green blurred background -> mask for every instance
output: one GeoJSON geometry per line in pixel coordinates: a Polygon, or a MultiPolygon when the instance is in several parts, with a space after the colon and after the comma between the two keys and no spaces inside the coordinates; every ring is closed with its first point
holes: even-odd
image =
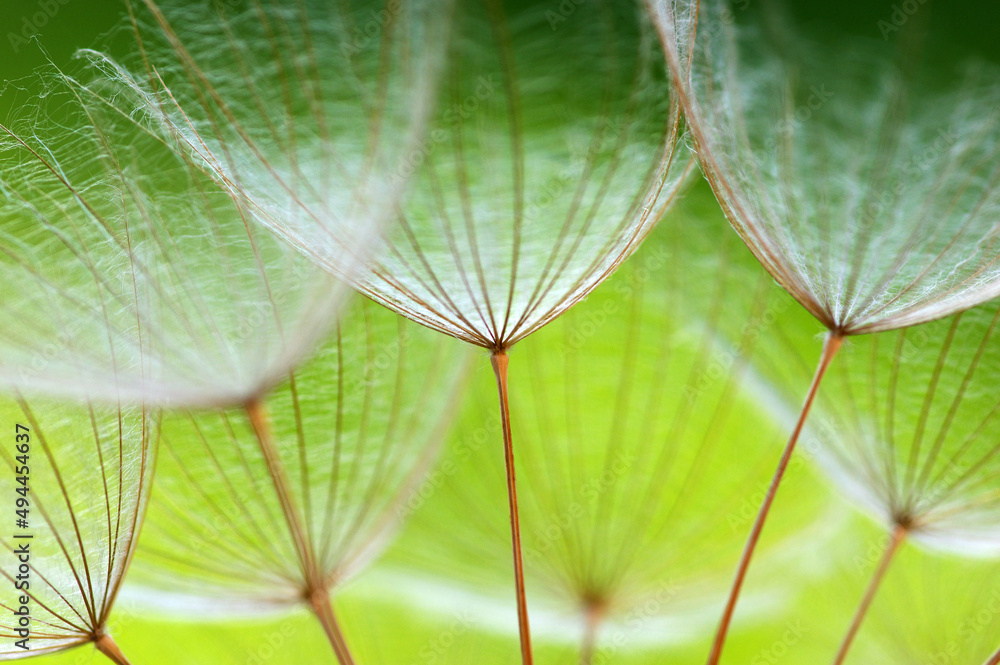
{"type": "MultiPolygon", "coordinates": [[[[514,663],[517,651],[512,595],[480,596],[431,573],[415,572],[405,582],[409,543],[406,532],[383,563],[351,584],[335,603],[359,663],[514,663]]],[[[906,550],[870,621],[871,646],[862,641],[853,662],[934,663],[977,663],[1000,639],[1000,618],[982,611],[1000,591],[996,566],[927,556],[912,548],[906,550]]],[[[823,541],[824,561],[800,561],[807,574],[785,580],[785,606],[737,624],[724,662],[758,664],[823,662],[832,652],[866,579],[857,571],[870,568],[867,558],[880,547],[883,530],[823,489],[818,476],[807,470],[804,477],[836,517],[816,536],[823,541]]],[[[111,630],[136,665],[232,663],[238,665],[332,662],[329,647],[314,619],[305,613],[248,619],[213,619],[154,612],[126,591],[112,616],[111,630]]],[[[58,68],[71,68],[74,50],[110,40],[112,49],[128,48],[129,36],[122,26],[123,5],[115,0],[4,0],[0,13],[0,79],[30,91],[37,88],[26,78],[50,59],[58,68]]],[[[1000,2],[918,2],[914,20],[934,26],[925,58],[974,54],[1000,63],[1000,2]]],[[[802,1],[792,6],[796,16],[806,24],[881,40],[884,25],[905,2],[858,0],[819,3],[802,1]]],[[[606,652],[604,663],[702,663],[711,631],[683,636],[672,646],[646,646],[606,652]]],[[[710,239],[729,232],[709,189],[699,180],[671,215],[674,228],[701,226],[710,239]]],[[[821,328],[791,305],[783,320],[795,329],[803,347],[813,343],[821,328]]],[[[538,641],[538,663],[576,663],[576,648],[549,645],[544,638],[538,641]]],[[[37,659],[38,663],[98,663],[104,660],[88,646],[57,656],[37,659]]],[[[492,377],[484,355],[473,374],[474,395],[492,396],[492,377]]],[[[670,234],[657,232],[631,262],[641,262],[645,252],[677,251],[670,234]]],[[[617,276],[578,308],[582,318],[615,293],[617,276]]],[[[489,399],[470,400],[465,418],[482,423],[489,399]]],[[[14,97],[22,104],[30,95],[0,96],[0,117],[7,117],[14,97]]],[[[749,254],[741,250],[735,258],[750,274],[756,269],[749,254]]],[[[733,5],[756,12],[759,0],[744,0],[733,5]]],[[[556,346],[557,340],[541,336],[525,343],[556,346]]],[[[769,468],[759,468],[761,483],[769,476],[769,468]]],[[[558,10],[559,0],[538,4],[558,10]]],[[[768,443],[776,457],[781,440],[768,443]]],[[[796,500],[794,491],[785,501],[785,508],[796,500]]]]}

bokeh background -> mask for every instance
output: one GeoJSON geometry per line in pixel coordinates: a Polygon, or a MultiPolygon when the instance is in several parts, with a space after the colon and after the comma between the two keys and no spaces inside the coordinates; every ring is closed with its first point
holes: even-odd
{"type": "MultiPolygon", "coordinates": [[[[379,564],[343,589],[335,602],[358,662],[415,665],[516,662],[517,642],[513,597],[491,579],[476,579],[475,569],[482,562],[485,578],[499,575],[493,562],[480,561],[479,549],[461,546],[455,530],[479,534],[473,523],[504,518],[499,430],[495,454],[482,457],[493,469],[450,475],[415,512],[413,528],[405,530],[379,564]],[[470,502],[467,522],[455,510],[456,500],[471,493],[496,498],[495,506],[470,502]],[[440,547],[429,549],[435,527],[440,530],[440,547]]],[[[884,529],[841,499],[807,458],[777,502],[775,527],[766,533],[764,558],[752,576],[724,661],[730,663],[811,664],[829,659],[885,541],[884,529]],[[781,520],[803,530],[800,539],[788,539],[781,520]]],[[[960,560],[907,548],[877,602],[851,661],[856,663],[977,664],[1000,643],[1000,567],[985,561],[960,560]]],[[[118,641],[136,664],[304,664],[332,662],[328,644],[312,617],[306,614],[233,618],[205,617],[153,608],[128,583],[109,624],[118,641]]],[[[573,326],[592,321],[654,255],[717,267],[722,246],[730,247],[723,260],[752,284],[760,283],[776,305],[773,328],[794,341],[807,359],[822,330],[767,279],[747,251],[735,242],[711,192],[698,176],[680,203],[627,266],[579,307],[567,321],[526,341],[516,353],[524,357],[556,351],[573,326]]],[[[0,10],[0,80],[30,93],[0,96],[0,118],[13,112],[11,98],[22,104],[36,87],[28,77],[47,62],[70,69],[75,49],[103,45],[113,50],[128,48],[131,39],[123,25],[123,5],[115,0],[4,0],[0,10]]],[[[622,634],[629,646],[599,648],[599,663],[702,663],[728,577],[759,496],[752,491],[748,497],[730,499],[720,520],[716,503],[704,517],[705,531],[689,530],[676,549],[700,552],[699,539],[716,546],[703,603],[682,607],[679,622],[642,621],[608,629],[604,636],[610,644],[622,634]]],[[[833,3],[802,0],[788,5],[797,23],[830,33],[883,39],[884,25],[902,5],[918,7],[909,20],[923,23],[929,33],[919,57],[944,60],[974,55],[1000,64],[1000,5],[991,2],[846,0],[833,3]]],[[[470,393],[444,455],[452,460],[478,422],[492,422],[494,379],[483,356],[473,372],[470,393]]],[[[578,657],[572,638],[558,639],[559,631],[573,632],[573,617],[542,606],[536,614],[538,663],[575,663],[578,657]]],[[[749,459],[758,477],[749,489],[765,484],[783,441],[780,426],[754,441],[749,459]]],[[[102,657],[88,646],[61,655],[36,659],[40,665],[101,663],[102,657]]],[[[647,292],[670,288],[665,266],[640,279],[647,292]]],[[[762,11],[759,0],[733,2],[734,11],[762,11]]],[[[605,408],[604,396],[582,396],[584,408],[605,408]]],[[[625,320],[609,323],[608,338],[625,334],[625,320]]],[[[519,386],[516,355],[511,373],[514,392],[519,386]]],[[[559,12],[560,0],[534,4],[559,12]]],[[[711,469],[702,470],[698,481],[711,484],[711,469]]]]}

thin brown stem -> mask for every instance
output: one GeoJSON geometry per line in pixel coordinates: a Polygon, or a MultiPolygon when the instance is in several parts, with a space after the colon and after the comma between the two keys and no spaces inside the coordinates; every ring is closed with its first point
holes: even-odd
{"type": "Polygon", "coordinates": [[[508,357],[504,351],[497,351],[492,356],[491,361],[497,380],[503,429],[506,476],[509,504],[519,629],[522,661],[523,665],[532,665],[533,661],[531,645],[530,630],[525,588],[520,530],[516,491],[515,468],[510,422],[507,379],[508,357]]]}
{"type": "Polygon", "coordinates": [[[109,633],[103,633],[94,641],[95,647],[110,660],[117,665],[131,665],[130,661],[126,657],[109,633]]]}
{"type": "Polygon", "coordinates": [[[834,665],[842,665],[881,584],[896,554],[906,538],[907,530],[904,526],[898,525],[894,528],[890,541],[878,567],[869,583],[863,598],[857,609],[851,624],[842,642],[834,661],[834,665]]]}
{"type": "Polygon", "coordinates": [[[1000,665],[1000,648],[983,664],[986,665],[1000,665]]]}
{"type": "Polygon", "coordinates": [[[331,603],[328,591],[314,592],[310,599],[310,606],[316,616],[323,627],[341,665],[353,665],[354,661],[347,645],[346,638],[342,632],[331,603]]]}
{"type": "Polygon", "coordinates": [[[603,608],[600,604],[592,603],[587,605],[585,612],[585,623],[583,641],[581,646],[580,661],[580,665],[592,665],[596,651],[598,632],[601,620],[603,616],[603,608]]]}
{"type": "Polygon", "coordinates": [[[308,533],[294,502],[285,470],[275,445],[265,409],[258,401],[250,401],[245,408],[255,433],[299,559],[302,570],[307,601],[322,625],[337,658],[341,665],[353,665],[353,661],[330,605],[326,582],[316,563],[308,533]]]}
{"type": "Polygon", "coordinates": [[[794,429],[785,447],[780,460],[743,551],[727,603],[724,610],[707,663],[709,665],[718,665],[739,596],[752,558],[779,487],[786,471],[823,377],[831,362],[842,345],[843,337],[832,331],[827,334],[817,368],[794,429]]]}
{"type": "Polygon", "coordinates": [[[276,448],[265,408],[257,400],[247,404],[245,408],[253,428],[286,522],[302,567],[303,576],[309,584],[315,580],[316,575],[314,561],[308,542],[307,534],[291,494],[290,487],[284,467],[276,448]]]}

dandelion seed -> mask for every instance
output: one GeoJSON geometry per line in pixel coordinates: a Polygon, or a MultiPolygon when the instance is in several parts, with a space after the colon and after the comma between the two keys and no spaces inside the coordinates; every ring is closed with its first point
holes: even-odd
{"type": "Polygon", "coordinates": [[[741,586],[775,494],[822,379],[845,336],[894,329],[929,321],[976,305],[1000,294],[1000,263],[997,259],[1000,203],[1000,134],[995,77],[985,66],[968,66],[945,91],[935,91],[915,75],[904,75],[885,52],[864,43],[828,43],[795,34],[785,25],[770,30],[735,18],[722,2],[654,0],[650,5],[659,26],[704,172],[735,229],[772,276],[830,331],[812,385],[739,564],[732,591],[708,665],[718,663],[741,586]]]}
{"type": "Polygon", "coordinates": [[[226,46],[212,50],[210,40],[182,39],[152,1],[146,3],[173,55],[160,59],[157,47],[147,47],[149,84],[109,66],[188,156],[258,213],[261,222],[338,277],[345,277],[373,299],[419,322],[492,351],[503,417],[523,662],[532,661],[516,513],[513,454],[506,408],[506,349],[581,300],[637,247],[679,186],[689,164],[684,150],[679,149],[681,121],[650,29],[605,3],[577,10],[578,18],[554,32],[541,11],[519,11],[492,0],[431,9],[408,3],[383,27],[378,46],[343,55],[348,23],[379,2],[322,23],[330,28],[312,32],[312,15],[261,8],[226,23],[226,46]],[[367,218],[386,210],[399,220],[376,259],[359,275],[348,274],[360,261],[350,247],[359,211],[367,218]],[[262,61],[264,81],[274,83],[278,123],[269,123],[270,109],[247,57],[243,30],[249,26],[272,51],[262,61]],[[427,43],[447,47],[447,68],[436,53],[424,51],[427,43]],[[328,95],[315,64],[330,62],[328,95]],[[396,193],[413,175],[412,191],[403,204],[396,193]],[[341,145],[325,138],[346,133],[358,139],[341,145]],[[440,113],[420,132],[434,100],[440,113]],[[294,45],[307,43],[301,58],[294,45]],[[434,93],[440,69],[443,85],[434,93]]]}
{"type": "Polygon", "coordinates": [[[859,340],[829,376],[827,388],[817,405],[817,414],[807,434],[814,442],[817,462],[846,494],[885,525],[893,534],[834,662],[843,662],[878,588],[905,539],[934,550],[965,556],[997,556],[1000,552],[1000,499],[995,480],[1000,464],[1000,439],[997,435],[1000,404],[993,389],[1000,360],[995,343],[1000,312],[996,305],[984,305],[953,317],[916,328],[870,336],[859,340]]]}
{"type": "MultiPolygon", "coordinates": [[[[874,662],[903,665],[916,662],[939,663],[982,663],[995,646],[997,629],[1000,624],[1000,586],[996,582],[997,562],[942,557],[937,553],[907,546],[894,560],[892,574],[887,576],[847,662],[856,663],[874,662]]],[[[878,551],[888,546],[888,539],[882,536],[873,541],[869,530],[857,530],[867,535],[859,542],[869,544],[870,551],[853,555],[854,562],[839,576],[823,585],[839,597],[850,593],[850,601],[856,603],[858,575],[870,573],[878,563],[878,551]]],[[[843,625],[825,619],[816,628],[824,633],[818,641],[826,642],[826,630],[843,631],[843,625]]]]}
{"type": "MultiPolygon", "coordinates": [[[[8,388],[78,398],[203,409],[241,405],[260,428],[267,423],[260,407],[266,396],[329,333],[349,290],[261,226],[247,203],[222,187],[187,155],[173,150],[166,137],[136,119],[131,100],[115,95],[119,85],[99,76],[87,83],[59,74],[47,94],[47,105],[35,116],[3,130],[0,148],[10,167],[0,174],[0,273],[9,287],[1,300],[0,383],[8,388]]],[[[284,499],[288,484],[278,459],[274,459],[270,489],[284,499]]],[[[258,442],[267,453],[271,444],[263,429],[258,442]]],[[[290,521],[287,526],[293,538],[302,529],[290,521]]],[[[316,600],[317,614],[331,611],[316,600]]],[[[285,517],[297,515],[286,502],[285,517]]]]}
{"type": "MultiPolygon", "coordinates": [[[[604,2],[578,7],[573,18],[553,31],[541,10],[517,10],[504,2],[459,2],[449,43],[448,65],[427,144],[417,153],[422,164],[399,215],[399,226],[372,269],[356,280],[359,289],[380,303],[427,326],[490,351],[501,405],[522,662],[532,660],[514,473],[515,466],[507,394],[508,349],[579,302],[633,252],[676,194],[690,163],[681,144],[681,122],[658,62],[650,31],[626,13],[623,17],[604,2]]],[[[302,245],[323,263],[322,247],[302,245]]]]}
{"type": "MultiPolygon", "coordinates": [[[[226,301],[235,292],[250,296],[247,308],[262,308],[251,340],[239,337],[219,362],[231,374],[218,377],[227,393],[194,399],[187,384],[175,405],[196,407],[237,405],[245,410],[265,465],[257,471],[265,474],[280,509],[275,525],[287,532],[293,546],[290,561],[300,567],[298,578],[285,581],[317,614],[341,663],[352,659],[329,603],[329,588],[347,571],[330,568],[329,553],[313,551],[311,533],[294,485],[272,431],[266,407],[268,391],[286,376],[329,330],[346,288],[276,236],[276,219],[293,222],[298,232],[320,235],[328,250],[336,253],[336,278],[347,278],[362,264],[387,212],[393,212],[400,184],[386,178],[395,152],[411,144],[420,126],[422,91],[433,77],[434,62],[420,54],[441,40],[435,34],[436,12],[403,3],[369,3],[361,8],[307,4],[255,3],[244,11],[218,15],[211,9],[178,5],[164,12],[155,2],[145,2],[145,15],[129,7],[141,53],[134,61],[120,61],[92,51],[84,54],[103,77],[104,86],[94,93],[95,105],[132,119],[188,169],[188,177],[236,209],[253,253],[224,260],[231,249],[228,238],[208,237],[207,268],[225,268],[220,279],[208,279],[192,303],[213,314],[206,321],[230,333],[230,317],[244,312],[226,301]],[[367,41],[366,22],[371,17],[379,18],[378,37],[367,41]],[[204,305],[208,295],[226,302],[217,310],[204,305]],[[237,277],[249,271],[246,287],[237,277]]],[[[178,365],[191,373],[205,371],[203,355],[217,338],[206,334],[206,344],[183,345],[193,356],[178,365]]],[[[170,271],[169,257],[154,257],[170,271]]],[[[165,197],[162,187],[155,199],[160,208],[165,197]]],[[[335,539],[324,531],[324,548],[335,539]]],[[[331,493],[341,478],[334,470],[331,493]]],[[[348,565],[345,553],[337,566],[348,565]]]]}
{"type": "MultiPolygon", "coordinates": [[[[754,263],[749,271],[730,260],[739,241],[720,226],[691,230],[692,215],[665,220],[636,256],[582,305],[524,344],[523,371],[513,375],[512,408],[521,414],[513,433],[521,443],[521,511],[527,579],[533,590],[532,613],[546,617],[536,638],[549,645],[570,643],[580,650],[580,663],[608,662],[618,651],[681,645],[711,630],[716,610],[712,590],[723,584],[728,556],[737,551],[748,516],[744,512],[745,497],[758,494],[767,447],[755,442],[733,447],[748,428],[777,433],[777,426],[752,398],[755,327],[750,325],[737,346],[724,344],[718,330],[723,320],[757,320],[774,305],[772,281],[754,263]],[[713,249],[715,254],[699,254],[699,243],[713,249]],[[678,246],[695,250],[681,255],[678,246]]],[[[502,479],[486,472],[489,448],[479,444],[481,430],[491,425],[484,407],[467,412],[444,459],[453,471],[430,486],[424,510],[416,516],[392,560],[403,570],[426,569],[462,579],[467,587],[492,595],[505,568],[498,546],[504,539],[504,519],[489,499],[502,479]],[[464,525],[461,529],[441,529],[442,522],[464,525]],[[468,524],[470,505],[480,518],[468,524]]],[[[770,551],[791,549],[822,510],[818,495],[791,488],[800,499],[770,551]]],[[[766,602],[755,603],[764,615],[766,602]]]]}
{"type": "Polygon", "coordinates": [[[822,440],[825,466],[851,496],[890,525],[906,526],[912,539],[934,548],[962,554],[1000,555],[1000,506],[992,482],[1000,446],[996,426],[1000,403],[990,392],[999,359],[994,342],[997,333],[998,307],[987,304],[931,325],[861,340],[830,378],[829,392],[821,402],[815,435],[822,440]]]}
{"type": "Polygon", "coordinates": [[[19,447],[4,445],[0,451],[7,472],[27,478],[23,487],[27,487],[24,526],[2,536],[5,555],[12,557],[19,552],[20,568],[4,565],[2,574],[13,587],[17,582],[18,596],[7,595],[2,605],[4,617],[0,630],[0,661],[48,654],[91,643],[116,664],[129,665],[108,631],[108,620],[133,555],[151,484],[155,447],[151,442],[156,421],[147,409],[55,405],[47,402],[17,403],[8,400],[3,404],[4,422],[17,424],[19,447]],[[23,608],[28,614],[28,627],[19,621],[23,608]],[[25,650],[17,645],[24,638],[25,650]]]}
{"type": "Polygon", "coordinates": [[[140,588],[139,597],[154,604],[167,600],[171,608],[216,608],[218,612],[283,610],[305,604],[319,617],[341,663],[354,662],[329,597],[377,556],[407,513],[406,502],[433,462],[451,415],[455,393],[461,383],[465,361],[449,352],[439,337],[367,301],[360,301],[342,319],[332,340],[316,357],[293,374],[291,380],[247,413],[232,411],[166,419],[162,431],[163,459],[133,579],[140,588]]]}
{"type": "Polygon", "coordinates": [[[387,218],[393,214],[413,166],[408,160],[419,144],[433,98],[448,15],[448,2],[440,6],[415,2],[258,2],[236,9],[144,0],[140,9],[130,7],[141,57],[119,61],[95,52],[93,62],[145,113],[145,121],[171,140],[174,147],[252,209],[256,220],[301,249],[320,255],[338,278],[351,279],[364,263],[387,218]]]}
{"type": "MultiPolygon", "coordinates": [[[[997,306],[991,303],[924,326],[858,338],[829,375],[824,393],[818,398],[815,417],[802,435],[809,455],[845,495],[885,526],[890,535],[872,560],[873,575],[837,656],[840,663],[848,652],[876,595],[906,540],[929,550],[967,557],[995,557],[998,553],[998,507],[995,480],[997,460],[996,420],[1000,406],[992,388],[997,358],[994,342],[999,320],[997,306]]],[[[792,327],[782,326],[783,333],[761,356],[761,367],[767,367],[776,385],[787,386],[799,381],[808,369],[808,360],[789,350],[806,348],[803,340],[790,333],[792,327]]],[[[765,402],[782,421],[791,422],[797,416],[786,395],[764,390],[765,402]]]]}
{"type": "Polygon", "coordinates": [[[60,74],[52,81],[43,106],[12,126],[0,125],[0,152],[6,166],[0,177],[0,275],[6,287],[0,299],[0,384],[8,388],[78,398],[166,405],[205,406],[245,403],[284,378],[327,332],[347,291],[257,225],[250,211],[131,119],[134,109],[107,95],[100,78],[87,83],[60,74]]]}
{"type": "MultiPolygon", "coordinates": [[[[355,263],[343,250],[343,211],[352,212],[385,185],[415,179],[405,203],[390,195],[374,197],[398,218],[377,258],[359,276],[346,275],[362,292],[384,305],[427,326],[491,351],[501,404],[523,662],[532,662],[519,541],[513,455],[506,399],[507,349],[582,299],[633,252],[675,194],[690,164],[680,146],[681,122],[650,30],[627,11],[623,17],[606,2],[578,8],[573,21],[553,31],[542,11],[519,11],[498,0],[449,4],[432,15],[447,18],[447,25],[429,21],[410,4],[384,36],[377,75],[347,80],[375,97],[359,112],[374,119],[361,134],[376,145],[360,162],[347,162],[345,172],[377,175],[346,187],[331,204],[313,205],[314,192],[328,193],[323,177],[297,168],[300,143],[276,139],[270,151],[246,155],[258,142],[238,129],[259,116],[240,90],[226,94],[207,73],[214,60],[198,61],[161,20],[190,80],[175,76],[163,89],[172,104],[150,103],[190,153],[200,156],[207,169],[262,212],[261,221],[337,277],[355,263]],[[396,77],[416,73],[416,81],[436,81],[437,58],[404,57],[394,49],[412,32],[437,35],[430,43],[446,45],[448,57],[439,94],[422,85],[398,87],[396,77]],[[383,116],[405,109],[401,102],[415,101],[419,117],[434,99],[438,110],[419,142],[414,133],[383,130],[383,116]],[[276,179],[289,200],[278,206],[270,184],[276,179]],[[294,174],[289,187],[284,173],[294,174]]],[[[292,67],[279,58],[274,64],[291,79],[292,67]]],[[[332,75],[353,74],[350,62],[332,75]]],[[[324,158],[301,161],[325,166],[324,158]]],[[[287,43],[280,35],[266,43],[287,43]]],[[[284,108],[281,117],[299,117],[284,108]]],[[[331,45],[344,42],[334,33],[331,45]]]]}
{"type": "Polygon", "coordinates": [[[724,17],[724,2],[654,2],[654,6],[682,92],[704,170],[733,226],[773,277],[828,329],[842,336],[895,329],[947,316],[1000,295],[1000,263],[997,259],[1000,203],[1000,110],[995,75],[985,64],[954,65],[950,84],[937,91],[928,79],[906,71],[914,68],[866,42],[825,43],[818,38],[793,35],[788,25],[772,29],[724,17]]]}

